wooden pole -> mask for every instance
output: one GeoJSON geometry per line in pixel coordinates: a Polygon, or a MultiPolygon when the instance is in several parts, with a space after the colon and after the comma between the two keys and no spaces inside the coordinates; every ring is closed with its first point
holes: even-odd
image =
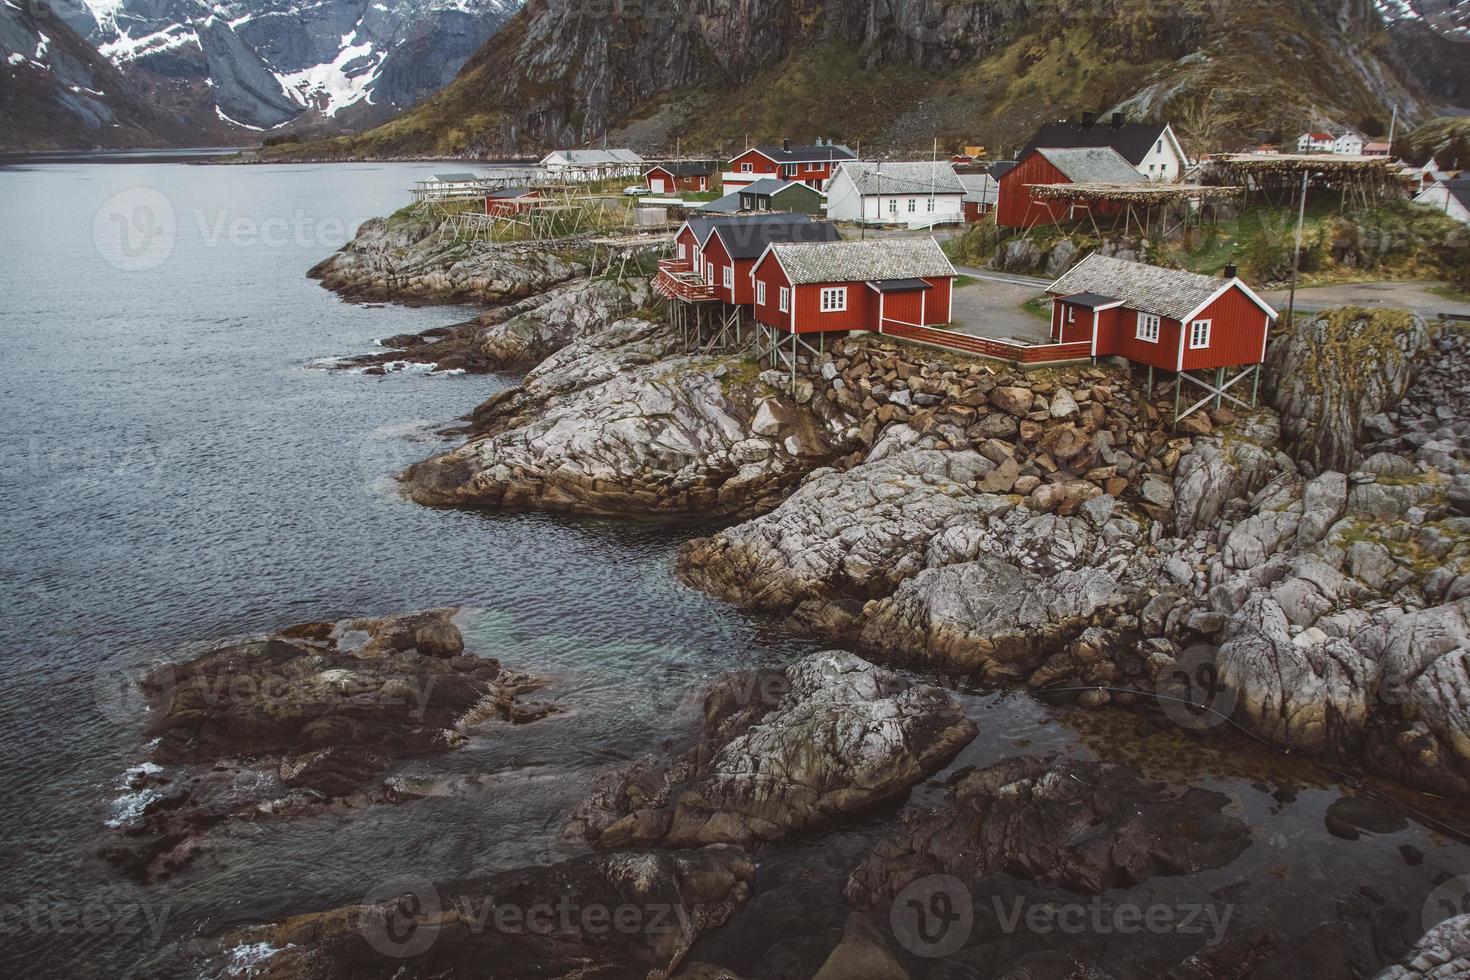
{"type": "Polygon", "coordinates": [[[1304,170],[1302,177],[1301,199],[1299,205],[1298,225],[1296,230],[1292,272],[1289,297],[1288,312],[1288,321],[1294,323],[1294,303],[1298,277],[1301,244],[1303,235],[1305,207],[1307,193],[1309,174],[1304,170]]]}

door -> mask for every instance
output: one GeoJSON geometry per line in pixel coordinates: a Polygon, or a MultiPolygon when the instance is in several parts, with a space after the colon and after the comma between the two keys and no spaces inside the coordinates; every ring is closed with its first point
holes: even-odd
{"type": "Polygon", "coordinates": [[[665,193],[665,182],[663,178],[653,178],[651,181],[652,192],[660,194],[665,193]]]}

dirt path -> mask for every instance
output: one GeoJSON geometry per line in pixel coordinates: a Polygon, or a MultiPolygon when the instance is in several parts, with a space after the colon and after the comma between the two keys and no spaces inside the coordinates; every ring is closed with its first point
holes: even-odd
{"type": "MultiPolygon", "coordinates": [[[[1433,289],[1443,284],[1432,282],[1368,282],[1304,288],[1297,290],[1297,304],[1299,308],[1312,310],[1347,305],[1406,308],[1427,316],[1445,313],[1470,316],[1470,300],[1453,300],[1437,294],[1433,289]]],[[[1287,308],[1288,290],[1274,290],[1260,294],[1264,300],[1283,311],[1287,308]]]]}

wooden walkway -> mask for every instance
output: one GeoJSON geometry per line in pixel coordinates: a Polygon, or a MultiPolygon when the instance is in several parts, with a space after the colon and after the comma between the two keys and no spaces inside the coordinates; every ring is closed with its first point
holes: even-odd
{"type": "Polygon", "coordinates": [[[890,321],[883,325],[882,336],[912,341],[963,353],[987,357],[1018,364],[1029,365],[1086,359],[1092,354],[1090,342],[1027,345],[1020,343],[979,337],[947,330],[894,323],[890,321]]]}

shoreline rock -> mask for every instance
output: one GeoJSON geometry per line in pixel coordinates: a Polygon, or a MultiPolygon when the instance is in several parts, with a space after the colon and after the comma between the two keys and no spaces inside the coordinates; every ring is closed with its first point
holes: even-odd
{"type": "Polygon", "coordinates": [[[451,608],[386,617],[295,625],[264,639],[226,645],[187,662],[154,670],[140,683],[153,714],[145,733],[151,740],[146,761],[129,771],[136,812],[117,822],[117,842],[103,848],[103,856],[141,883],[169,877],[188,865],[212,828],[231,821],[305,815],[323,810],[413,799],[412,783],[384,776],[394,761],[452,750],[465,741],[464,728],[491,717],[518,724],[539,720],[554,709],[519,700],[545,682],[504,669],[497,660],[467,654],[451,608]]]}

